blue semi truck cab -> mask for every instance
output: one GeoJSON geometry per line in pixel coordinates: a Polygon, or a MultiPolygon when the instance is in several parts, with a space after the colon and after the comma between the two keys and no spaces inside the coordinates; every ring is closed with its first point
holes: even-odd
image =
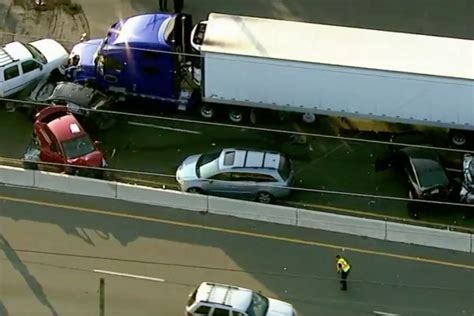
{"type": "Polygon", "coordinates": [[[87,82],[102,90],[118,94],[127,97],[138,97],[155,100],[159,103],[173,106],[181,110],[187,110],[195,104],[199,92],[188,78],[194,62],[193,58],[181,53],[192,53],[190,37],[193,26],[191,16],[186,14],[147,13],[120,20],[111,26],[105,38],[83,41],[75,45],[70,54],[70,60],[79,58],[71,74],[71,80],[82,83],[87,82]]]}

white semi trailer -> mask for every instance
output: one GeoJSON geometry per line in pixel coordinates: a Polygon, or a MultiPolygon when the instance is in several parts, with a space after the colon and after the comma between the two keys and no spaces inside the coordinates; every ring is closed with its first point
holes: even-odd
{"type": "Polygon", "coordinates": [[[467,140],[467,136],[474,128],[474,41],[468,40],[336,26],[295,22],[211,13],[207,20],[196,25],[191,35],[192,46],[202,54],[201,75],[202,115],[211,117],[223,104],[231,105],[230,118],[234,121],[240,121],[246,108],[261,108],[302,113],[307,121],[313,121],[316,114],[320,114],[441,127],[451,130],[451,140],[458,145],[463,145],[467,140]]]}

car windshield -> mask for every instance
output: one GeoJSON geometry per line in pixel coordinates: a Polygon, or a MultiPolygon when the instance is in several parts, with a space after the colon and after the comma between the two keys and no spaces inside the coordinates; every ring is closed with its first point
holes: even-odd
{"type": "Polygon", "coordinates": [[[259,294],[254,292],[252,296],[252,300],[246,312],[250,316],[262,316],[266,315],[268,308],[269,303],[267,298],[259,294]]]}
{"type": "Polygon", "coordinates": [[[88,137],[84,135],[84,136],[79,137],[62,142],[62,146],[64,151],[64,153],[67,159],[72,159],[86,155],[94,151],[95,149],[94,145],[88,137]]]}
{"type": "Polygon", "coordinates": [[[199,178],[203,178],[206,179],[211,177],[215,175],[219,170],[218,163],[218,159],[220,155],[220,152],[212,152],[210,153],[202,154],[199,158],[196,165],[196,173],[199,178]]]}
{"type": "Polygon", "coordinates": [[[170,45],[172,45],[173,35],[173,33],[175,26],[176,17],[171,17],[169,19],[164,32],[164,38],[166,42],[170,45]]]}
{"type": "Polygon", "coordinates": [[[421,187],[426,188],[437,186],[445,186],[449,184],[449,181],[445,172],[441,166],[435,161],[427,159],[415,159],[414,162],[416,167],[416,171],[418,176],[421,187]]]}
{"type": "Polygon", "coordinates": [[[47,62],[47,60],[45,56],[36,48],[30,44],[26,43],[28,44],[24,44],[24,45],[29,51],[32,55],[34,59],[44,64],[48,63],[47,62]]]}

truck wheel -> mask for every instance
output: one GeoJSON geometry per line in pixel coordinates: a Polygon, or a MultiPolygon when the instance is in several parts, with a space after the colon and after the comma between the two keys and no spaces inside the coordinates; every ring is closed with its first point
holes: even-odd
{"type": "Polygon", "coordinates": [[[200,106],[199,112],[202,117],[208,119],[213,119],[216,115],[216,111],[214,107],[210,105],[206,104],[204,104],[200,106]]]}
{"type": "Polygon", "coordinates": [[[466,145],[467,143],[467,136],[464,132],[460,131],[450,131],[450,135],[449,135],[451,143],[456,146],[458,147],[462,147],[466,145]]]}
{"type": "Polygon", "coordinates": [[[304,123],[311,124],[315,122],[316,120],[316,115],[312,113],[305,113],[302,115],[302,119],[304,123]]]}
{"type": "Polygon", "coordinates": [[[244,119],[244,114],[242,110],[234,108],[229,110],[228,115],[231,122],[236,123],[241,123],[244,119]]]}

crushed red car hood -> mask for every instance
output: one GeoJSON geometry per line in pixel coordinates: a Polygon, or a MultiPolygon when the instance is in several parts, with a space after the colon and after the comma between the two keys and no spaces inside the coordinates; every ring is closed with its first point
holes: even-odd
{"type": "Polygon", "coordinates": [[[71,159],[68,160],[68,164],[79,165],[83,166],[96,167],[102,167],[103,155],[100,151],[96,150],[84,156],[71,159]]]}

